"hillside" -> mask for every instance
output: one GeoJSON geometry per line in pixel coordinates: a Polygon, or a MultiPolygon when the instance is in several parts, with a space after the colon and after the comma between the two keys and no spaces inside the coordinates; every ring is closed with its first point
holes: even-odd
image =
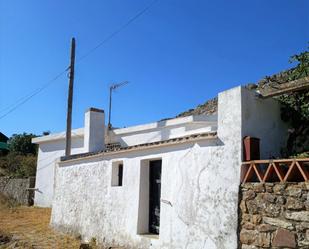
{"type": "MultiPolygon", "coordinates": [[[[288,69],[290,70],[283,71],[277,74],[275,74],[271,76],[267,76],[262,79],[255,84],[249,84],[245,85],[246,87],[250,89],[254,89],[258,90],[262,88],[270,86],[275,87],[276,87],[276,85],[284,83],[288,81],[291,76],[293,69],[288,69]]],[[[215,98],[207,100],[205,103],[201,104],[196,107],[183,112],[177,115],[176,117],[183,117],[193,115],[198,115],[202,114],[211,115],[217,113],[217,108],[218,100],[216,96],[215,98]]]]}
{"type": "Polygon", "coordinates": [[[211,99],[202,104],[197,106],[196,108],[188,110],[177,115],[176,117],[183,117],[193,115],[198,115],[202,114],[209,115],[215,114],[217,111],[217,104],[218,100],[217,97],[212,99],[211,99]]]}

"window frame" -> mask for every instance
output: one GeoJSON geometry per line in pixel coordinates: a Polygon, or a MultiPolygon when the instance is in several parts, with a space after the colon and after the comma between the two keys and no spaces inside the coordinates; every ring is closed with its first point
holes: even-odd
{"type": "Polygon", "coordinates": [[[111,187],[122,187],[123,185],[123,177],[124,167],[123,161],[114,161],[116,162],[112,162],[111,177],[111,187]]]}

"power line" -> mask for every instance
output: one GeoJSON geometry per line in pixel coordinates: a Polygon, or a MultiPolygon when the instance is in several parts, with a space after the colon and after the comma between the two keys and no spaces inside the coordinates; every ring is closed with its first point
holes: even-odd
{"type": "Polygon", "coordinates": [[[15,103],[13,103],[4,108],[0,110],[0,113],[11,108],[16,105],[17,105],[21,102],[22,102],[26,99],[34,94],[35,95],[37,91],[41,90],[41,88],[45,88],[47,87],[56,80],[64,74],[68,69],[66,69],[66,70],[60,73],[45,84],[42,86],[33,91],[27,95],[24,96],[15,101],[15,103]]]}
{"type": "Polygon", "coordinates": [[[9,107],[4,109],[4,110],[9,109],[6,113],[0,116],[0,120],[1,119],[5,117],[9,114],[15,110],[20,106],[27,102],[36,95],[43,91],[45,89],[59,78],[64,74],[66,73],[67,69],[57,75],[49,81],[44,85],[36,90],[31,94],[24,97],[18,100],[16,104],[14,104],[9,107]],[[10,108],[11,107],[13,108],[10,108]]]}
{"type": "MultiPolygon", "coordinates": [[[[102,41],[97,45],[91,49],[85,54],[79,58],[78,58],[76,63],[77,63],[89,56],[92,53],[122,31],[137,19],[148,11],[155,3],[159,1],[160,0],[153,0],[151,3],[141,10],[116,30],[109,35],[102,41]]],[[[0,111],[1,112],[5,111],[3,110],[8,110],[7,112],[0,116],[0,120],[1,119],[5,117],[27,102],[41,92],[63,75],[70,68],[68,68],[58,74],[44,85],[31,93],[19,99],[13,104],[10,105],[0,111]]]]}
{"type": "Polygon", "coordinates": [[[84,55],[77,59],[77,62],[82,60],[87,57],[96,50],[104,44],[110,40],[137,19],[150,9],[155,3],[159,1],[160,0],[154,0],[147,6],[141,10],[135,15],[131,18],[124,24],[116,30],[109,35],[102,41],[96,46],[90,50],[84,55]]]}

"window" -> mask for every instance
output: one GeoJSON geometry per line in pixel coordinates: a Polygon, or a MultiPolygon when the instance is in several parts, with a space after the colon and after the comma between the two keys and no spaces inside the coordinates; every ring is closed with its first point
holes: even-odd
{"type": "Polygon", "coordinates": [[[114,186],[122,186],[123,182],[123,163],[121,162],[113,162],[112,165],[112,181],[111,185],[114,186]]]}
{"type": "Polygon", "coordinates": [[[123,174],[123,164],[119,164],[118,167],[118,186],[122,186],[123,174]]]}

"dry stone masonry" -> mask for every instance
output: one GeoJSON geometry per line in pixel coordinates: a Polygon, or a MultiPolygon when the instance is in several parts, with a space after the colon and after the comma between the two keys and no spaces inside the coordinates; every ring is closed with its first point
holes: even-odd
{"type": "Polygon", "coordinates": [[[35,179],[34,177],[24,178],[16,178],[4,177],[0,177],[0,193],[8,197],[13,199],[18,203],[24,205],[33,205],[34,192],[33,191],[29,191],[29,188],[33,188],[35,183],[35,179]]]}
{"type": "Polygon", "coordinates": [[[309,191],[309,182],[301,182],[299,183],[246,183],[241,185],[240,190],[241,197],[240,206],[240,234],[239,236],[241,249],[270,248],[309,248],[309,201],[308,197],[309,191]]]}

